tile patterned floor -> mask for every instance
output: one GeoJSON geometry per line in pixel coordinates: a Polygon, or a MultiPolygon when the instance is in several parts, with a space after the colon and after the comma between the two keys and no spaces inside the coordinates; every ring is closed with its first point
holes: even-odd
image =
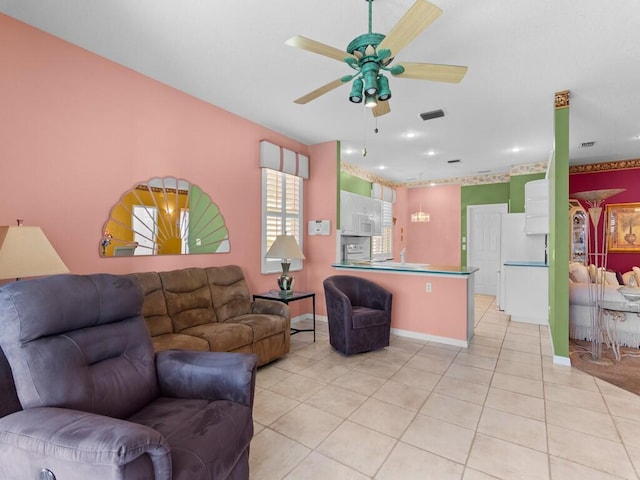
{"type": "Polygon", "coordinates": [[[329,346],[326,324],[319,323],[316,344],[310,332],[293,335],[290,355],[258,370],[254,411],[255,433],[250,453],[251,480],[377,479],[386,480],[436,479],[441,480],[578,480],[639,479],[640,465],[640,397],[572,368],[553,364],[547,327],[510,322],[508,316],[496,310],[493,297],[477,295],[475,336],[467,349],[393,336],[389,348],[350,357],[342,356],[329,346]]]}

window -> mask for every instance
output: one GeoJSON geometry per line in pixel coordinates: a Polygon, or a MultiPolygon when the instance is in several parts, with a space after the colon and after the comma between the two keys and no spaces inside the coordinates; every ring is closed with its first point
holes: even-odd
{"type": "MultiPolygon", "coordinates": [[[[299,177],[267,168],[262,168],[262,247],[261,254],[262,262],[261,273],[274,273],[282,271],[279,259],[266,259],[264,256],[278,235],[285,234],[294,235],[298,244],[302,249],[302,218],[303,180],[299,177]]],[[[302,260],[291,260],[291,271],[302,269],[302,260]]]]}
{"type": "Polygon", "coordinates": [[[134,250],[134,255],[148,255],[157,253],[158,221],[158,213],[157,208],[143,205],[133,205],[132,220],[132,229],[134,233],[133,241],[139,246],[134,250]]]}
{"type": "Polygon", "coordinates": [[[393,210],[391,202],[382,201],[382,216],[381,235],[372,237],[372,258],[391,258],[393,254],[392,232],[393,222],[393,210]]]}

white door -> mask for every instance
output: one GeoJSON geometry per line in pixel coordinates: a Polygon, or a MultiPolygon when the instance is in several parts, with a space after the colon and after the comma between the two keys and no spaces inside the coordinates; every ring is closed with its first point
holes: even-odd
{"type": "Polygon", "coordinates": [[[498,287],[498,276],[500,268],[500,257],[501,215],[508,212],[507,204],[493,204],[489,205],[475,205],[467,207],[467,265],[479,268],[474,278],[475,294],[497,295],[498,287]]]}

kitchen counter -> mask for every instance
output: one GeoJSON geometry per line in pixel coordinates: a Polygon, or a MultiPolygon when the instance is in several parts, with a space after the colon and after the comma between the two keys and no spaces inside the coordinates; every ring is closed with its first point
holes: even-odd
{"type": "Polygon", "coordinates": [[[383,261],[350,260],[332,264],[337,274],[351,275],[370,279],[393,293],[392,320],[392,334],[463,347],[468,347],[474,331],[474,274],[478,269],[474,267],[466,267],[383,261]]]}
{"type": "Polygon", "coordinates": [[[511,321],[548,325],[548,264],[541,261],[504,261],[504,280],[504,311],[511,316],[511,321]]]}
{"type": "Polygon", "coordinates": [[[389,261],[370,261],[356,260],[354,261],[345,261],[333,264],[332,267],[340,269],[351,269],[375,271],[383,271],[406,272],[417,274],[446,275],[466,276],[470,275],[479,269],[475,267],[465,267],[436,265],[417,263],[405,263],[389,261]]]}
{"type": "Polygon", "coordinates": [[[504,264],[506,266],[530,267],[548,267],[548,264],[544,262],[538,261],[505,261],[504,264]]]}

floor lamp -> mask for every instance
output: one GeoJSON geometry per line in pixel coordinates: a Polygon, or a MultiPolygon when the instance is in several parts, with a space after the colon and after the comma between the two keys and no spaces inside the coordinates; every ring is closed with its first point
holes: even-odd
{"type": "Polygon", "coordinates": [[[589,287],[589,300],[592,306],[591,311],[591,360],[596,361],[601,361],[603,337],[602,314],[601,304],[604,297],[605,273],[607,265],[608,243],[608,233],[606,221],[602,223],[601,231],[602,245],[599,244],[598,228],[602,211],[602,204],[605,199],[622,192],[627,189],[605,189],[573,193],[572,197],[578,198],[587,204],[590,221],[593,229],[593,243],[589,238],[589,229],[587,233],[587,263],[591,262],[595,267],[595,272],[589,287]]]}

